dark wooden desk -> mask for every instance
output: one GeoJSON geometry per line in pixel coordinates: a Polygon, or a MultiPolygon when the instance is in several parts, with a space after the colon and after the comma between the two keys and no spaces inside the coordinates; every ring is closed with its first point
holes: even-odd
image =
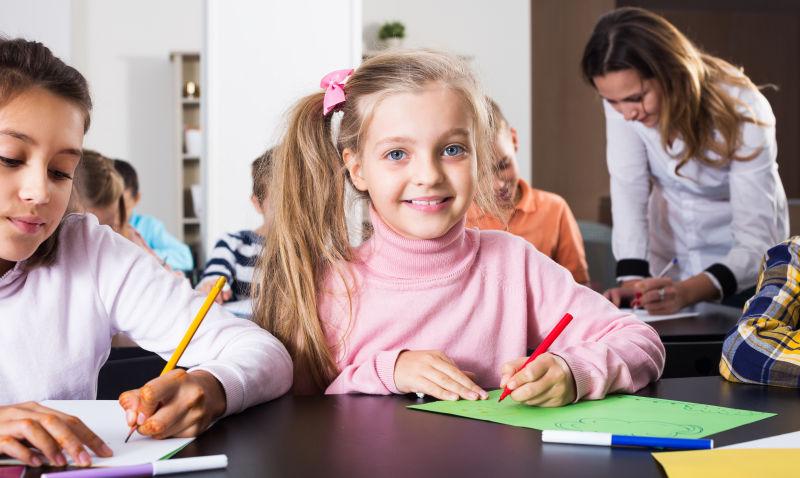
{"type": "Polygon", "coordinates": [[[672,378],[717,375],[723,340],[727,334],[735,325],[741,315],[740,309],[712,304],[702,304],[698,310],[700,315],[696,317],[685,318],[655,322],[650,324],[657,331],[665,346],[666,352],[666,364],[663,378],[672,378]]]}
{"type": "MultiPolygon", "coordinates": [[[[177,456],[187,456],[227,453],[230,465],[226,472],[193,473],[192,478],[231,477],[398,477],[416,478],[541,476],[546,477],[664,477],[663,473],[648,451],[572,445],[542,444],[540,431],[405,409],[415,400],[405,397],[346,396],[312,397],[292,397],[288,396],[221,421],[177,456]]],[[[800,429],[800,391],[727,383],[717,376],[663,380],[641,391],[643,395],[779,413],[777,416],[715,435],[716,445],[725,445],[800,429]]]]}

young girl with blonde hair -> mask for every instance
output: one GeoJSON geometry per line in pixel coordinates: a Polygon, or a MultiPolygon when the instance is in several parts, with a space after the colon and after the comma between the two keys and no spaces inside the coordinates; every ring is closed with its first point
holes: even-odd
{"type": "Polygon", "coordinates": [[[617,391],[633,392],[659,377],[664,361],[664,349],[653,328],[620,311],[591,290],[575,283],[569,273],[521,239],[504,232],[465,229],[465,214],[473,199],[485,210],[494,212],[488,103],[465,63],[450,55],[428,51],[388,52],[367,60],[354,71],[338,70],[322,79],[324,91],[302,98],[290,112],[287,131],[274,155],[270,189],[275,214],[257,274],[255,319],[284,342],[295,362],[295,392],[392,394],[418,392],[449,400],[487,398],[486,388],[509,385],[513,399],[530,405],[557,406],[581,399],[596,399],[617,391]],[[347,180],[369,200],[373,236],[358,248],[350,248],[346,229],[344,196],[347,180]],[[535,347],[567,311],[576,317],[551,349],[519,372],[528,348],[535,347]]]}

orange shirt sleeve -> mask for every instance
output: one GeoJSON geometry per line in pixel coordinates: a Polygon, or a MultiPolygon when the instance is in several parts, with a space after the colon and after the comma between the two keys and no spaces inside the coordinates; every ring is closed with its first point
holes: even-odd
{"type": "Polygon", "coordinates": [[[562,198],[561,209],[558,222],[559,232],[556,257],[553,259],[571,272],[575,281],[579,283],[585,284],[589,282],[588,264],[587,265],[583,240],[577,223],[567,203],[562,198]]]}

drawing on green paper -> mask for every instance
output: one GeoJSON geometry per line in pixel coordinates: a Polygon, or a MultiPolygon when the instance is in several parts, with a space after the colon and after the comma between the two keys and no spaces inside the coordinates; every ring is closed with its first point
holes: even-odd
{"type": "Polygon", "coordinates": [[[538,408],[519,404],[510,399],[498,402],[500,391],[496,390],[490,393],[490,399],[482,401],[439,401],[409,406],[413,409],[458,416],[535,429],[564,429],[582,431],[595,431],[629,435],[700,438],[770,417],[776,414],[663,399],[625,395],[612,395],[602,400],[586,401],[557,408],[538,408]]]}

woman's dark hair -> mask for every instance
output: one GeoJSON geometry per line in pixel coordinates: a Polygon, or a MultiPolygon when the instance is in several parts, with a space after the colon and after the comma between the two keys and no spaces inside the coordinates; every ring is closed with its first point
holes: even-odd
{"type": "Polygon", "coordinates": [[[134,197],[138,195],[139,187],[138,175],[134,167],[127,161],[119,159],[113,159],[113,166],[122,178],[124,182],[124,188],[130,191],[134,197]]]}
{"type": "MultiPolygon", "coordinates": [[[[76,105],[84,114],[84,133],[89,129],[92,104],[87,81],[77,70],[67,65],[53,54],[48,48],[41,43],[22,39],[7,39],[0,36],[0,109],[19,95],[33,88],[41,88],[76,105]]],[[[26,266],[33,267],[52,264],[55,259],[61,225],[59,225],[52,235],[44,241],[27,261],[26,266]]]]}
{"type": "Polygon", "coordinates": [[[652,80],[660,87],[662,100],[658,126],[664,148],[673,134],[681,136],[685,146],[677,156],[676,173],[691,159],[708,166],[721,167],[734,160],[747,161],[756,156],[759,151],[749,156],[739,156],[738,151],[743,144],[740,132],[743,122],[764,126],[763,122],[757,119],[748,106],[727,92],[725,87],[736,86],[758,92],[757,88],[743,72],[726,61],[703,52],[666,19],[645,9],[625,6],[605,14],[598,21],[585,48],[581,62],[582,76],[594,87],[594,78],[618,71],[635,70],[643,80],[652,80]],[[742,108],[752,114],[742,113],[742,108]]]}

